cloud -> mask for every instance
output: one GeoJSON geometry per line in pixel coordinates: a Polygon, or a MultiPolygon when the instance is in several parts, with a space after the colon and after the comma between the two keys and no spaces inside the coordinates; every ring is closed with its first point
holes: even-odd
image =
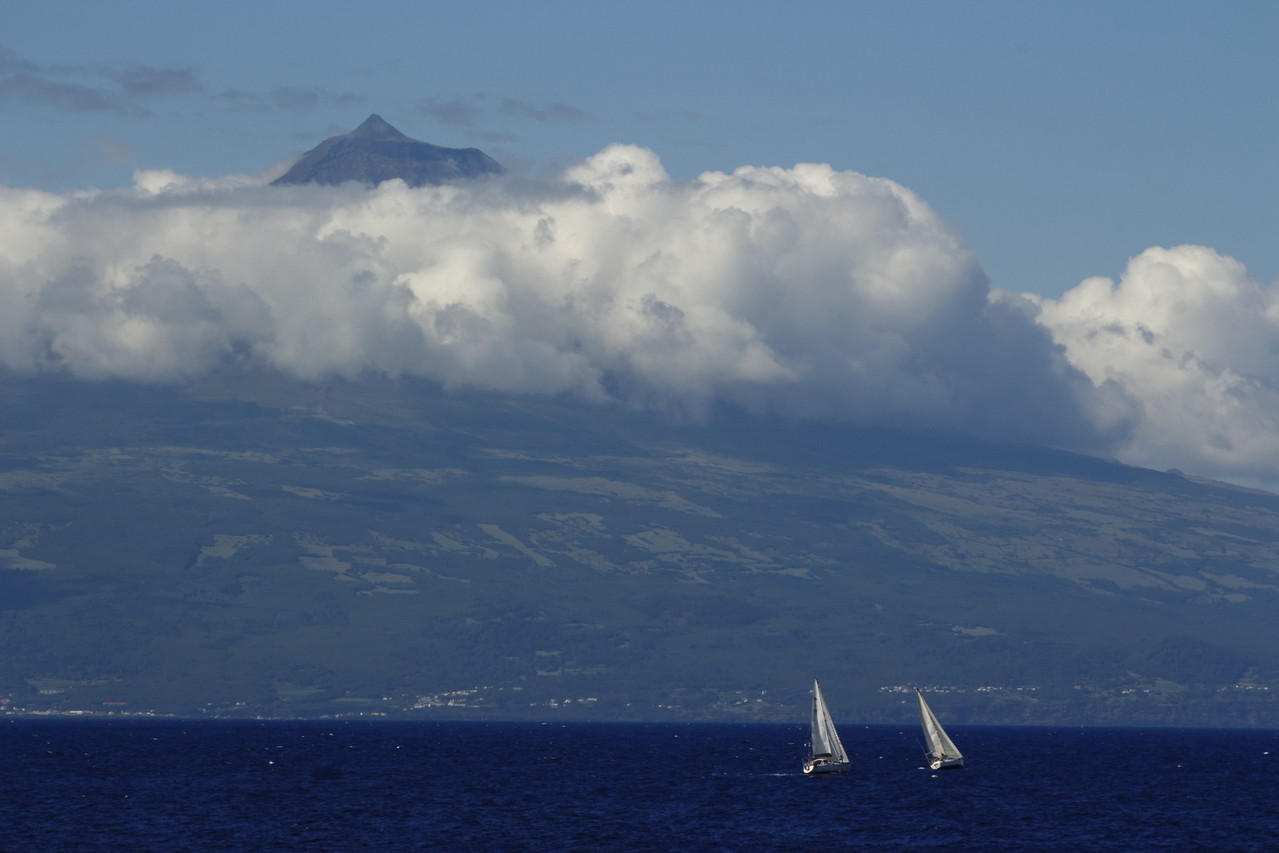
{"type": "Polygon", "coordinates": [[[560,102],[545,104],[536,104],[519,99],[504,98],[499,102],[498,110],[501,114],[513,117],[528,119],[540,122],[575,122],[587,120],[588,116],[584,111],[570,105],[560,102]]]}
{"type": "Polygon", "coordinates": [[[540,104],[521,99],[507,97],[497,98],[483,94],[445,98],[435,96],[422,99],[417,104],[417,111],[444,125],[457,127],[474,128],[481,126],[493,117],[520,119],[546,123],[587,121],[590,115],[576,107],[560,102],[540,104]]]}
{"type": "Polygon", "coordinates": [[[187,96],[207,96],[211,102],[224,109],[255,112],[274,111],[304,112],[323,107],[351,108],[364,104],[366,99],[360,95],[311,87],[278,87],[262,92],[237,90],[209,93],[196,71],[190,68],[141,65],[54,66],[35,64],[0,44],[0,102],[15,101],[75,112],[92,112],[139,116],[151,115],[149,106],[156,98],[187,96]]]}
{"type": "Polygon", "coordinates": [[[0,200],[8,239],[0,256],[0,357],[14,371],[60,370],[85,378],[181,379],[209,369],[226,357],[251,357],[304,377],[377,371],[427,376],[448,385],[533,393],[568,393],[700,420],[724,404],[786,415],[928,425],[1072,445],[1097,441],[1085,407],[1092,385],[1069,366],[1028,310],[991,302],[976,258],[922,200],[898,184],[820,165],[741,169],[675,183],[647,149],[615,145],[544,185],[512,179],[414,190],[392,181],[376,189],[260,186],[244,178],[200,182],[163,172],[144,172],[130,190],[54,195],[10,189],[0,200]]]}
{"type": "Polygon", "coordinates": [[[139,172],[131,189],[61,193],[0,189],[0,366],[20,373],[180,382],[232,359],[257,361],[308,379],[373,372],[426,377],[447,386],[532,394],[570,394],[599,403],[652,410],[685,420],[709,419],[724,405],[761,414],[966,431],[979,436],[1115,454],[1126,462],[1279,485],[1278,309],[1275,292],[1250,278],[1241,264],[1198,246],[1148,250],[1133,260],[1119,283],[1091,278],[1057,300],[991,291],[975,255],[921,198],[894,182],[815,164],[706,173],[691,181],[672,181],[653,151],[614,145],[547,182],[516,175],[445,187],[269,187],[259,175],[196,180],[164,171],[139,172]]]}
{"type": "Polygon", "coordinates": [[[168,68],[142,65],[114,66],[83,66],[41,65],[27,60],[9,48],[0,44],[0,102],[14,101],[74,112],[132,115],[148,115],[141,102],[154,97],[202,93],[203,87],[193,70],[186,68],[168,68]]]}
{"type": "Polygon", "coordinates": [[[235,112],[307,112],[326,107],[349,108],[359,107],[367,101],[363,95],[311,87],[278,87],[264,91],[228,90],[210,93],[196,71],[190,68],[142,65],[41,65],[28,60],[0,44],[0,103],[8,101],[72,112],[105,113],[128,116],[151,116],[158,98],[199,97],[218,108],[235,112]]]}
{"type": "Polygon", "coordinates": [[[87,147],[92,151],[95,158],[100,160],[117,164],[130,164],[133,160],[133,155],[128,146],[118,140],[102,135],[87,136],[84,141],[87,147]]]}
{"type": "Polygon", "coordinates": [[[1259,283],[1240,262],[1199,245],[1148,249],[1132,259],[1118,282],[1100,277],[1087,279],[1057,300],[1038,299],[1038,317],[1070,359],[1097,386],[1108,385],[1122,392],[1139,410],[1134,429],[1114,451],[1128,462],[1153,468],[1179,467],[1228,480],[1273,488],[1279,485],[1279,318],[1279,289],[1259,283]]]}
{"type": "Polygon", "coordinates": [[[16,73],[30,73],[36,70],[35,65],[4,45],[0,44],[0,74],[6,75],[16,73]]]}
{"type": "Polygon", "coordinates": [[[60,81],[36,74],[26,73],[16,73],[0,77],[0,101],[18,101],[77,112],[128,114],[142,111],[116,94],[100,87],[60,81]]]}
{"type": "Polygon", "coordinates": [[[451,98],[429,97],[418,101],[417,111],[446,126],[471,127],[479,123],[485,113],[485,109],[473,98],[451,98]]]}
{"type": "Polygon", "coordinates": [[[241,90],[226,90],[214,96],[215,102],[228,109],[240,112],[306,112],[324,107],[350,108],[363,105],[367,100],[362,96],[352,93],[331,91],[317,88],[287,87],[278,87],[266,92],[252,92],[241,90]]]}
{"type": "Polygon", "coordinates": [[[165,68],[137,65],[132,65],[122,68],[106,68],[102,70],[103,75],[115,81],[126,95],[145,97],[184,94],[198,94],[204,91],[203,85],[192,70],[184,68],[165,68]]]}

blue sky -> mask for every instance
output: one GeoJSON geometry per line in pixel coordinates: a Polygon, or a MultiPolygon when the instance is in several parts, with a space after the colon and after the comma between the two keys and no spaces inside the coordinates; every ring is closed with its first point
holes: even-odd
{"type": "Polygon", "coordinates": [[[961,232],[996,288],[1057,296],[1090,275],[1120,276],[1128,259],[1151,247],[1199,243],[1238,260],[1265,284],[1279,278],[1276,195],[1279,185],[1279,2],[1079,2],[658,2],[627,4],[568,2],[369,3],[329,2],[49,2],[8,8],[0,38],[0,184],[53,190],[128,185],[134,166],[204,176],[260,172],[377,112],[410,136],[444,145],[480,147],[513,169],[544,173],[577,163],[617,141],[649,148],[677,180],[707,171],[813,162],[895,180],[918,193],[961,232]]]}

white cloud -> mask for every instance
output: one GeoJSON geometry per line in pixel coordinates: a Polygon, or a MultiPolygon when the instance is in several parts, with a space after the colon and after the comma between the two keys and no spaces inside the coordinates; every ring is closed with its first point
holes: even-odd
{"type": "Polygon", "coordinates": [[[1262,285],[1237,261],[1200,246],[1149,249],[1131,260],[1119,283],[1106,278],[1089,278],[1057,300],[1041,300],[1040,319],[1067,350],[1069,359],[1097,385],[1110,383],[1140,407],[1134,430],[1115,450],[1126,461],[1151,468],[1179,467],[1208,476],[1275,488],[1279,480],[1279,291],[1262,285]]]}
{"type": "Polygon", "coordinates": [[[1279,315],[1274,292],[1251,279],[1241,264],[1202,248],[1151,249],[1134,260],[1119,284],[1091,278],[1058,300],[991,292],[976,257],[921,199],[896,183],[814,164],[708,173],[690,182],[671,181],[652,151],[614,145],[547,183],[511,176],[447,187],[270,187],[260,175],[197,181],[167,172],[139,173],[132,189],[61,194],[0,188],[0,365],[23,374],[58,371],[80,377],[180,381],[230,358],[255,359],[305,378],[378,372],[427,377],[447,385],[527,393],[565,393],[699,420],[726,403],[757,412],[962,430],[984,436],[1114,453],[1127,462],[1279,484],[1274,378],[1279,315]]]}

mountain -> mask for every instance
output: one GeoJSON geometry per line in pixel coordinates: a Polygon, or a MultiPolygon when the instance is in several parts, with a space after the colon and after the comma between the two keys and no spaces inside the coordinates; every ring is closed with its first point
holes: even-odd
{"type": "Polygon", "coordinates": [[[673,425],[641,414],[544,399],[449,393],[419,381],[382,379],[304,383],[266,372],[228,370],[187,386],[0,378],[0,704],[23,710],[241,715],[389,714],[412,717],[805,720],[808,684],[818,675],[839,720],[913,723],[911,685],[928,687],[953,723],[1098,724],[1278,726],[1279,496],[1057,451],[878,429],[761,421],[723,412],[710,426],[673,425]]]}
{"type": "Polygon", "coordinates": [[[501,165],[478,149],[456,149],[437,146],[408,137],[374,113],[352,132],[327,139],[306,153],[282,176],[272,184],[296,184],[315,183],[333,185],[351,181],[374,185],[397,178],[414,187],[432,184],[439,184],[503,172],[501,165]]]}

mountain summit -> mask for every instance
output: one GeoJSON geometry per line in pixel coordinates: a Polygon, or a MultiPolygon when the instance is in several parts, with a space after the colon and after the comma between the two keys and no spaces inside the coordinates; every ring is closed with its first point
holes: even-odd
{"type": "Polygon", "coordinates": [[[330,185],[353,181],[374,185],[397,178],[412,186],[449,183],[458,180],[503,172],[502,166],[477,148],[455,149],[438,146],[408,137],[375,113],[352,132],[327,139],[306,153],[282,176],[272,184],[293,184],[316,183],[330,185]]]}

